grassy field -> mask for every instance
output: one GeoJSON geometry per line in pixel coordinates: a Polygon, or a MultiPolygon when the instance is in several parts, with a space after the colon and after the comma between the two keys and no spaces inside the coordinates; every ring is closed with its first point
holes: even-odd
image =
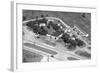
{"type": "Polygon", "coordinates": [[[23,61],[24,63],[29,62],[40,62],[43,57],[43,56],[33,52],[23,49],[23,61]]]}

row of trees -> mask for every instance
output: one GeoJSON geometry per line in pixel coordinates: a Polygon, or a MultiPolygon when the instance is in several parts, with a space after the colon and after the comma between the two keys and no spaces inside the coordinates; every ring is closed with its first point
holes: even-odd
{"type": "Polygon", "coordinates": [[[75,38],[75,40],[71,39],[70,35],[66,33],[64,33],[61,38],[64,42],[66,45],[66,43],[69,44],[68,47],[70,49],[75,49],[77,45],[78,46],[81,47],[86,44],[81,40],[79,38],[75,38]]]}

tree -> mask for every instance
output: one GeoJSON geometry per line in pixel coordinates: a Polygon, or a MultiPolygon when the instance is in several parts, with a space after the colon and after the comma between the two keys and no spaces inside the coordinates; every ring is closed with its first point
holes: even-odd
{"type": "Polygon", "coordinates": [[[76,41],[71,39],[70,42],[70,44],[74,47],[76,47],[77,46],[77,42],[76,41]]]}
{"type": "Polygon", "coordinates": [[[57,37],[58,36],[64,32],[59,30],[54,32],[53,33],[52,35],[57,37]]]}
{"type": "Polygon", "coordinates": [[[70,43],[70,35],[66,33],[64,33],[61,38],[61,40],[62,38],[65,43],[70,43]]]}
{"type": "Polygon", "coordinates": [[[77,46],[81,47],[82,46],[85,44],[82,40],[78,39],[75,39],[77,43],[77,46]]]}
{"type": "Polygon", "coordinates": [[[41,27],[38,33],[41,35],[45,35],[49,32],[47,31],[42,27],[41,27]]]}
{"type": "Polygon", "coordinates": [[[86,18],[84,17],[86,17],[86,13],[82,13],[82,17],[86,18]]]}
{"type": "Polygon", "coordinates": [[[40,27],[38,26],[34,26],[33,28],[33,32],[38,34],[40,30],[40,27]]]}
{"type": "Polygon", "coordinates": [[[61,27],[56,24],[58,23],[55,23],[51,21],[50,20],[49,25],[51,25],[55,31],[59,30],[60,28],[61,27]]]}
{"type": "Polygon", "coordinates": [[[76,48],[77,47],[71,44],[69,45],[68,45],[67,49],[71,50],[75,50],[76,48]]]}

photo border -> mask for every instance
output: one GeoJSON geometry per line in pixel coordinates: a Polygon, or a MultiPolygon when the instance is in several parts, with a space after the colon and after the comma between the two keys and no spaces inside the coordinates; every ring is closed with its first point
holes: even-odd
{"type": "MultiPolygon", "coordinates": [[[[93,66],[95,66],[97,62],[96,61],[97,58],[96,53],[97,53],[95,45],[96,45],[95,40],[94,41],[95,37],[93,35],[94,35],[96,27],[94,27],[94,24],[98,24],[96,22],[96,8],[94,7],[81,7],[67,6],[53,5],[49,5],[35,4],[28,2],[30,3],[20,2],[13,2],[11,3],[13,7],[12,8],[12,32],[13,30],[12,35],[12,47],[11,51],[12,55],[11,60],[11,69],[14,71],[18,71],[22,70],[20,71],[29,70],[27,71],[34,69],[47,69],[51,68],[49,69],[60,68],[75,67],[93,66]],[[22,31],[22,9],[33,9],[34,11],[34,6],[38,8],[40,9],[38,10],[44,10],[44,9],[44,8],[48,7],[49,7],[52,9],[51,10],[57,8],[59,9],[55,10],[52,11],[55,11],[64,9],[68,9],[67,13],[68,11],[73,11],[72,9],[77,12],[78,9],[78,12],[90,12],[91,14],[91,37],[92,35],[91,39],[91,43],[92,41],[91,47],[94,49],[91,49],[92,53],[92,57],[91,60],[87,60],[81,61],[82,60],[76,61],[72,61],[56,62],[50,62],[46,63],[48,62],[43,63],[45,62],[42,63],[38,62],[40,63],[36,63],[32,64],[33,63],[23,64],[22,61],[22,42],[21,44],[22,40],[22,33],[21,35],[22,31]],[[45,7],[43,8],[41,7],[45,7]]],[[[49,10],[51,9],[48,9],[50,8],[46,9],[47,10],[51,11],[49,10]]]]}

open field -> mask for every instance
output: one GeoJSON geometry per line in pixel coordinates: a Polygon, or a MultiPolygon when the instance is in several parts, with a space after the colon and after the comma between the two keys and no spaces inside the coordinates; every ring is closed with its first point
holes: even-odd
{"type": "Polygon", "coordinates": [[[34,52],[33,52],[23,49],[23,62],[40,62],[43,57],[43,56],[38,54],[34,52]]]}

